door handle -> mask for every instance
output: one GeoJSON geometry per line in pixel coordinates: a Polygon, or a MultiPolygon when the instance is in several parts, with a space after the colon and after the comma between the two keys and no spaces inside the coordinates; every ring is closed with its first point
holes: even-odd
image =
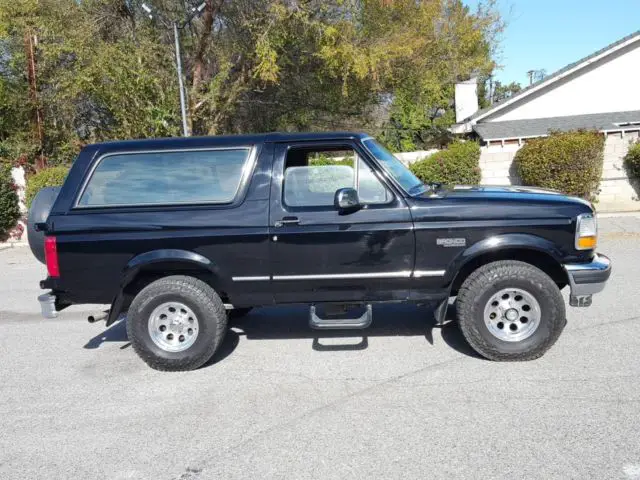
{"type": "Polygon", "coordinates": [[[275,227],[282,227],[288,225],[298,225],[300,222],[299,218],[290,216],[291,217],[285,217],[280,220],[275,222],[275,227]]]}

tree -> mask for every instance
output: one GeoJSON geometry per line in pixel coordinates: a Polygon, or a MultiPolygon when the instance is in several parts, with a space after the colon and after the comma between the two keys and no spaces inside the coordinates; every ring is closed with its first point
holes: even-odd
{"type": "Polygon", "coordinates": [[[493,103],[497,103],[509,98],[523,89],[520,84],[516,82],[512,82],[508,84],[503,84],[497,80],[495,83],[493,95],[493,103]]]}
{"type": "MultiPolygon", "coordinates": [[[[205,0],[204,12],[181,32],[191,128],[195,135],[283,130],[368,129],[385,135],[392,147],[407,149],[448,142],[447,128],[453,121],[453,94],[455,82],[478,72],[489,74],[495,66],[492,57],[501,23],[491,0],[472,11],[459,0],[205,0]]],[[[172,34],[154,19],[149,19],[136,2],[125,0],[0,0],[0,154],[14,161],[20,157],[32,161],[42,154],[53,164],[70,162],[84,144],[112,139],[179,135],[180,123],[172,34]],[[24,38],[28,31],[38,40],[34,50],[36,95],[30,96],[24,38]],[[43,142],[33,134],[33,111],[42,112],[43,142]]],[[[154,8],[170,19],[185,19],[190,6],[178,0],[151,0],[154,8]]]]}

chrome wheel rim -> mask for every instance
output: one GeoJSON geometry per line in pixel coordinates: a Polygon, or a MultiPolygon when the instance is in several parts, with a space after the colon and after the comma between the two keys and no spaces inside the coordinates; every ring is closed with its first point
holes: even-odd
{"type": "Polygon", "coordinates": [[[160,305],[154,309],[149,318],[148,323],[148,328],[149,334],[154,344],[163,350],[169,352],[181,352],[186,350],[194,344],[197,338],[199,329],[198,319],[191,309],[185,304],[178,302],[168,302],[160,305]]]}
{"type": "Polygon", "coordinates": [[[539,303],[533,295],[526,291],[518,288],[507,288],[495,293],[488,301],[484,309],[484,321],[490,333],[498,339],[508,342],[515,342],[522,341],[532,336],[539,326],[541,318],[541,311],[539,303]]]}

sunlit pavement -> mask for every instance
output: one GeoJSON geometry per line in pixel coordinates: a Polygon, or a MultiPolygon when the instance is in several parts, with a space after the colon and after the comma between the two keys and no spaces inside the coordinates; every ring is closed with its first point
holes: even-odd
{"type": "Polygon", "coordinates": [[[349,337],[324,333],[319,338],[307,325],[307,312],[304,308],[259,309],[235,324],[213,362],[195,373],[159,373],[148,368],[129,347],[122,322],[110,327],[85,322],[91,307],[72,307],[54,320],[42,320],[38,313],[38,282],[45,274],[26,247],[0,250],[0,478],[148,479],[381,478],[640,478],[640,217],[602,218],[599,250],[611,257],[615,270],[606,289],[588,309],[568,308],[568,324],[558,343],[541,360],[525,363],[494,363],[478,358],[469,350],[454,324],[435,328],[427,307],[387,306],[375,309],[373,327],[349,337]]]}

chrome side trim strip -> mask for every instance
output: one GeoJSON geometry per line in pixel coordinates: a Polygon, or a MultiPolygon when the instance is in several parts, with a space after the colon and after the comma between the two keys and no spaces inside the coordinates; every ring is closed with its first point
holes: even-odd
{"type": "Polygon", "coordinates": [[[428,277],[435,277],[442,276],[445,274],[445,270],[415,270],[413,273],[413,277],[417,278],[428,277]]]}
{"type": "Polygon", "coordinates": [[[389,272],[359,273],[349,274],[326,274],[304,275],[289,275],[273,276],[273,280],[315,280],[338,279],[356,279],[379,278],[409,278],[411,275],[411,271],[405,270],[407,271],[389,272]]]}
{"type": "Polygon", "coordinates": [[[283,281],[294,280],[320,280],[343,279],[364,279],[387,278],[408,278],[437,277],[445,275],[445,270],[418,270],[414,271],[404,270],[405,271],[389,272],[355,273],[349,274],[321,274],[299,275],[277,275],[272,277],[266,276],[252,276],[232,277],[233,281],[241,282],[252,281],[267,281],[271,279],[283,281]]]}

